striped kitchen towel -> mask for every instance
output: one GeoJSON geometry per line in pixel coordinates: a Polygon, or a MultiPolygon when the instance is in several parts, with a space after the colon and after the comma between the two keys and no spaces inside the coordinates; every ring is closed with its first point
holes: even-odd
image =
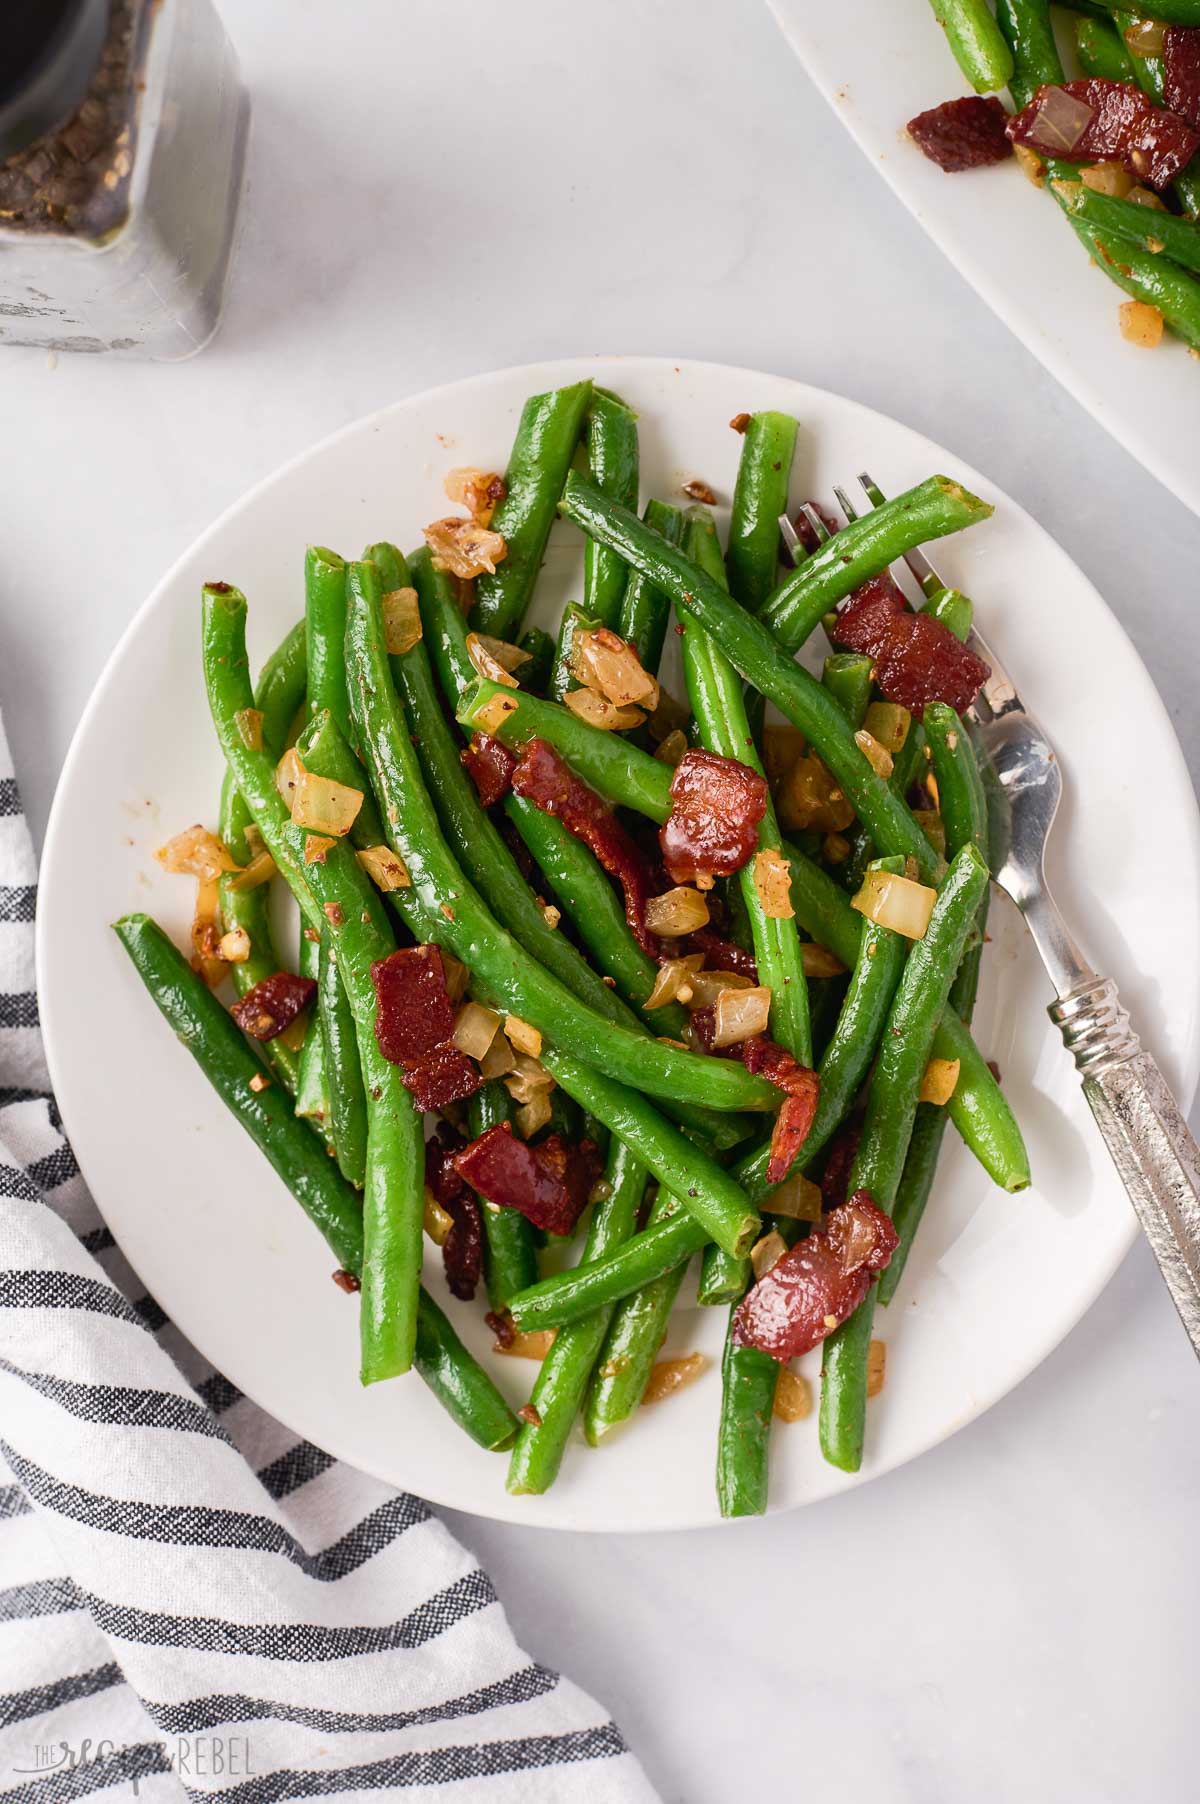
{"type": "Polygon", "coordinates": [[[336,1462],[265,1415],[197,1355],[138,1284],[87,1194],[50,1094],[33,985],[34,858],[0,726],[0,1794],[11,1804],[63,1804],[95,1793],[156,1803],[189,1796],[231,1804],[273,1804],[306,1797],[407,1797],[489,1804],[652,1804],[655,1796],[613,1722],[588,1696],[518,1648],[488,1578],[424,1503],[336,1462]]]}

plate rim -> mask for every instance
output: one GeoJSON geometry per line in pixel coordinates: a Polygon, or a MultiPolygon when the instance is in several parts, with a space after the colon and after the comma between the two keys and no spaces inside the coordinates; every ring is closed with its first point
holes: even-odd
{"type": "MultiPolygon", "coordinates": [[[[277,465],[228,504],[180,553],[137,608],[107,656],[75,728],[56,783],[39,862],[39,885],[57,858],[66,800],[94,716],[99,712],[126,648],[170,591],[179,573],[231,520],[254,506],[259,496],[348,437],[370,431],[381,418],[460,391],[524,378],[540,387],[577,379],[580,365],[619,365],[664,374],[698,373],[776,383],[794,395],[814,394],[868,420],[881,419],[952,461],[966,482],[975,483],[1015,514],[1069,564],[1117,632],[1166,733],[1164,744],[1192,801],[1186,820],[1187,849],[1193,870],[1200,876],[1200,804],[1169,712],[1131,637],[1098,589],[1038,519],[968,461],[883,410],[796,377],[713,360],[648,354],[585,353],[484,370],[402,396],[347,422],[277,465]]],[[[941,1425],[917,1444],[854,1475],[838,1475],[822,1493],[768,1510],[772,1516],[827,1502],[916,1461],[975,1422],[1018,1387],[1067,1338],[1105,1290],[1139,1233],[1132,1207],[1122,1234],[1115,1237],[1112,1254],[1087,1297],[1054,1324],[1007,1374],[1001,1387],[961,1418],[941,1425]]],[[[529,1528],[595,1534],[666,1533],[734,1526],[735,1521],[688,1513],[649,1523],[630,1516],[600,1525],[522,1516],[520,1498],[501,1497],[477,1508],[422,1482],[421,1495],[434,1506],[529,1528]]],[[[67,1139],[71,1141],[69,1112],[59,1097],[56,1013],[43,1005],[52,955],[41,909],[35,920],[35,982],[41,1010],[41,1029],[52,1091],[62,1110],[67,1139]]],[[[1200,1040],[1182,1051],[1182,1096],[1186,1115],[1200,1090],[1200,1040]]],[[[385,1465],[357,1457],[350,1464],[394,1488],[404,1485],[385,1465]]],[[[307,1439],[306,1431],[239,1383],[244,1396],[292,1432],[307,1439]]],[[[207,1362],[222,1370],[222,1362],[206,1351],[206,1336],[184,1336],[207,1362]]],[[[81,1158],[80,1171],[104,1220],[108,1220],[81,1158]]],[[[122,1246],[121,1252],[134,1272],[138,1269],[122,1246]]]]}

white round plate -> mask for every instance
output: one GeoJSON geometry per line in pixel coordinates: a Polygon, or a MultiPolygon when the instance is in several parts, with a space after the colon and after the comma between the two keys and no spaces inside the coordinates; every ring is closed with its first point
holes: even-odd
{"type": "MultiPolygon", "coordinates": [[[[1196,802],[1170,723],[1134,650],[1089,583],[1032,519],[949,453],[884,417],[818,389],[755,372],[653,359],[577,359],[493,374],[415,397],[350,427],[269,479],[220,519],[172,570],[129,627],[94,693],[65,765],[46,841],[39,905],[39,983],[51,1070],[68,1131],[101,1211],[139,1276],[186,1336],[248,1396],[329,1452],[443,1505],[525,1523],[588,1530],[678,1528],[717,1521],[713,1475],[724,1310],[678,1311],[668,1350],[704,1349],[715,1361],[694,1387],[640,1415],[598,1452],[573,1444],[556,1487],[542,1499],[507,1496],[504,1458],[475,1450],[416,1378],[360,1389],[355,1308],[330,1282],[332,1257],[150,1004],[108,924],[128,909],[148,909],[185,944],[194,885],[161,872],[153,848],[196,819],[214,825],[222,767],[201,687],[198,625],[201,582],[225,578],[248,593],[252,659],[264,658],[302,610],[302,550],[310,540],[354,551],[381,536],[416,544],[423,523],[445,511],[442,474],[459,462],[502,468],[524,397],[587,376],[617,389],[640,411],[644,492],[670,498],[690,476],[708,481],[726,514],[741,441],[726,423],[741,410],[784,408],[802,421],[792,498],[823,497],[867,463],[886,491],[947,470],[998,504],[994,521],[937,547],[938,566],[975,597],[982,625],[1055,738],[1068,781],[1052,871],[1064,909],[1096,962],[1112,973],[1186,1103],[1196,1088],[1200,941],[1196,802]]],[[[1048,984],[1011,908],[996,905],[977,1030],[1025,1127],[1036,1184],[1018,1197],[996,1191],[953,1136],[904,1286],[878,1329],[888,1346],[887,1388],[871,1406],[865,1479],[915,1456],[969,1421],[1031,1371],[1090,1305],[1132,1240],[1134,1222],[1045,1011],[1048,984]]],[[[774,1433],[771,1508],[788,1509],[854,1483],[822,1463],[812,1419],[774,1433]]],[[[447,1301],[457,1326],[519,1405],[535,1373],[528,1362],[491,1358],[482,1307],[447,1301]]],[[[560,523],[546,564],[542,615],[579,588],[580,539],[560,523]]],[[[446,1298],[435,1254],[426,1281],[446,1298]]]]}
{"type": "MultiPolygon", "coordinates": [[[[1188,506],[1200,513],[1200,372],[1183,343],[1168,336],[1152,354],[1123,340],[1118,327],[1118,306],[1126,298],[1090,261],[1050,196],[1036,193],[1014,163],[948,176],[922,155],[903,130],[910,117],[969,91],[926,0],[844,0],[820,7],[809,0],[767,0],[801,62],[852,137],[935,243],[1022,342],[1121,444],[1188,506]]],[[[1079,75],[1066,10],[1054,9],[1067,73],[1079,75]]]]}

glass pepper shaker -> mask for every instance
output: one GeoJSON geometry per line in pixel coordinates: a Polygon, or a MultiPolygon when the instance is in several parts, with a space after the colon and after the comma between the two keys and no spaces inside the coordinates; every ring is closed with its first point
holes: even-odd
{"type": "Polygon", "coordinates": [[[202,349],[216,330],[233,246],[248,127],[248,103],[234,54],[210,0],[5,0],[5,22],[0,31],[0,343],[173,361],[202,349]]]}

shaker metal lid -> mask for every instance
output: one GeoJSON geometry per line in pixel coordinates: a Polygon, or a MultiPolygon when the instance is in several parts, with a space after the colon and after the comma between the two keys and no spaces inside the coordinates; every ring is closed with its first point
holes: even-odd
{"type": "Polygon", "coordinates": [[[110,0],[5,0],[3,29],[0,33],[0,162],[16,153],[36,138],[67,121],[82,100],[101,54],[110,22],[110,0]]]}

